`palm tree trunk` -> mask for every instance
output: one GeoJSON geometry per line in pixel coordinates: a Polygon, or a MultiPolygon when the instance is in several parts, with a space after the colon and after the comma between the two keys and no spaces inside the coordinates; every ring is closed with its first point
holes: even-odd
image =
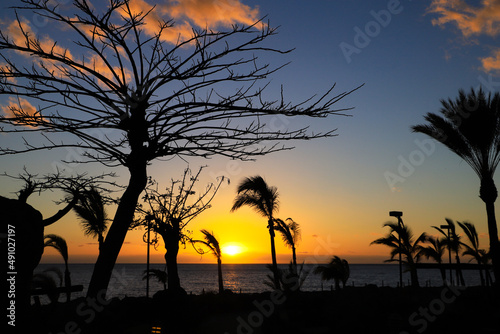
{"type": "Polygon", "coordinates": [[[71,280],[70,273],[67,261],[65,264],[65,277],[64,282],[65,280],[66,294],[67,298],[66,300],[68,303],[71,299],[71,280]]]}
{"type": "Polygon", "coordinates": [[[88,290],[87,296],[95,298],[100,293],[104,296],[109,284],[113,269],[133,218],[136,206],[140,195],[146,186],[147,180],[146,162],[139,159],[129,159],[135,162],[135,166],[130,168],[131,177],[128,185],[119,202],[113,222],[110,227],[95,264],[88,290]]]}
{"type": "Polygon", "coordinates": [[[223,293],[224,289],[223,284],[222,269],[221,258],[219,257],[217,258],[218,270],[218,279],[219,289],[219,293],[223,293]]]}
{"type": "Polygon", "coordinates": [[[447,285],[446,284],[446,272],[442,264],[442,262],[438,262],[438,264],[441,276],[443,282],[443,286],[447,285]]]}
{"type": "Polygon", "coordinates": [[[465,283],[461,267],[461,264],[459,254],[457,250],[456,253],[456,276],[457,284],[462,285],[460,286],[465,286],[465,283]]]}
{"type": "Polygon", "coordinates": [[[412,287],[419,287],[419,281],[418,276],[417,269],[415,265],[416,264],[411,264],[410,267],[410,273],[411,283],[412,287]]]}
{"type": "Polygon", "coordinates": [[[104,238],[102,234],[103,233],[99,233],[98,235],[98,239],[99,251],[100,252],[102,248],[104,242],[104,238]]]}
{"type": "Polygon", "coordinates": [[[275,289],[280,289],[280,283],[277,264],[276,254],[274,237],[275,237],[274,229],[273,224],[273,220],[274,219],[270,218],[268,223],[270,224],[268,225],[271,243],[271,244],[272,265],[274,277],[274,281],[275,289]]]}
{"type": "Polygon", "coordinates": [[[296,249],[294,245],[292,245],[292,257],[293,265],[296,271],[297,267],[296,252],[296,249]]]}
{"type": "Polygon", "coordinates": [[[485,203],[486,207],[488,228],[490,245],[490,251],[492,262],[493,269],[495,280],[495,284],[499,281],[500,277],[500,247],[497,224],[496,221],[494,204],[498,195],[496,187],[492,177],[486,177],[481,178],[480,197],[485,203]]]}
{"type": "Polygon", "coordinates": [[[339,278],[335,278],[334,280],[335,284],[335,291],[339,291],[340,289],[340,280],[339,278]]]}
{"type": "Polygon", "coordinates": [[[487,214],[488,220],[488,227],[490,243],[490,251],[493,268],[495,283],[499,281],[500,277],[500,247],[498,237],[498,232],[495,214],[494,202],[486,203],[487,214]]]}
{"type": "Polygon", "coordinates": [[[479,272],[480,276],[481,286],[485,286],[485,281],[483,273],[482,264],[480,259],[477,259],[478,266],[479,268],[479,272]]]}

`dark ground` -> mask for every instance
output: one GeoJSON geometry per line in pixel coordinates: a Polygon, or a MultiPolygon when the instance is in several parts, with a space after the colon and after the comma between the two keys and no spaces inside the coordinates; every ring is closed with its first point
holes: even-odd
{"type": "Polygon", "coordinates": [[[70,302],[33,308],[33,316],[26,333],[75,333],[166,333],[209,334],[288,333],[388,333],[500,333],[500,297],[490,289],[478,287],[442,287],[411,289],[383,288],[369,287],[349,287],[337,292],[302,292],[285,295],[280,292],[253,294],[214,294],[174,296],[160,293],[153,298],[135,298],[113,299],[108,301],[80,298],[70,302]],[[157,332],[152,331],[153,326],[159,327],[157,332]]]}

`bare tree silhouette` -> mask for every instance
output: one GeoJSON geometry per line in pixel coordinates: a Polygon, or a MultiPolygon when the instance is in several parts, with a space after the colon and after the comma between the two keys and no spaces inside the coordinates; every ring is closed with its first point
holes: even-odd
{"type": "Polygon", "coordinates": [[[147,166],[154,160],[164,157],[210,157],[215,155],[244,160],[292,148],[280,142],[335,136],[334,130],[321,133],[310,131],[307,126],[275,131],[269,122],[279,117],[305,116],[314,118],[341,114],[350,108],[333,109],[333,105],[353,91],[333,94],[334,85],[323,93],[293,104],[285,100],[283,90],[277,99],[266,100],[269,77],[284,66],[261,63],[262,56],[269,54],[285,54],[292,50],[278,50],[266,42],[278,32],[268,24],[258,21],[251,25],[237,25],[217,31],[213,29],[193,29],[191,36],[179,39],[172,44],[166,37],[174,33],[174,22],[150,15],[153,8],[134,9],[132,0],[113,0],[106,6],[95,6],[84,0],[75,0],[72,6],[61,6],[51,1],[21,0],[16,12],[43,17],[50,25],[64,30],[71,46],[65,46],[63,41],[56,42],[49,35],[39,39],[17,13],[13,34],[4,29],[0,30],[0,56],[3,63],[0,67],[0,94],[13,97],[8,107],[8,114],[0,117],[3,132],[40,134],[40,141],[24,142],[25,147],[0,147],[0,155],[9,155],[51,149],[73,149],[81,155],[68,162],[98,162],[109,167],[124,166],[130,174],[128,185],[121,198],[95,266],[87,295],[95,297],[99,291],[107,289],[113,268],[134,216],[134,211],[148,178],[147,166]],[[63,141],[56,139],[60,133],[69,134],[63,141]]]}
{"type": "Polygon", "coordinates": [[[170,187],[165,189],[165,193],[160,191],[156,182],[150,180],[150,184],[146,189],[146,193],[143,198],[145,204],[138,206],[137,210],[141,215],[137,220],[138,224],[151,228],[155,234],[159,234],[163,239],[166,251],[165,255],[168,277],[168,289],[172,292],[184,292],[181,286],[178,273],[177,258],[180,247],[180,244],[185,244],[191,241],[190,232],[186,230],[186,226],[195,218],[200,214],[211,207],[211,202],[215,196],[221,185],[227,179],[223,177],[218,179],[218,183],[210,183],[204,190],[199,193],[195,192],[195,186],[203,169],[201,166],[196,174],[192,176],[190,168],[186,168],[181,180],[172,180],[170,187]]]}

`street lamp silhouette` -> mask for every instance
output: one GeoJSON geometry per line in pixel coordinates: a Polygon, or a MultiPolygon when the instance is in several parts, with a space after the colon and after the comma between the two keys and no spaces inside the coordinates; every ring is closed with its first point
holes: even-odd
{"type": "Polygon", "coordinates": [[[150,297],[149,296],[149,285],[150,265],[150,232],[151,222],[154,218],[154,215],[149,214],[151,215],[146,215],[145,219],[147,222],[147,258],[146,279],[146,298],[150,297]]]}
{"type": "MultiPolygon", "coordinates": [[[[402,228],[404,226],[401,216],[402,218],[403,213],[400,211],[390,211],[389,214],[392,217],[397,217],[399,226],[402,228]]],[[[401,250],[400,248],[399,254],[399,276],[400,280],[399,285],[402,289],[403,286],[402,269],[402,257],[401,250]]],[[[399,231],[398,235],[399,239],[398,238],[399,246],[400,247],[401,247],[401,235],[399,231]]]]}
{"type": "MultiPolygon", "coordinates": [[[[450,230],[452,229],[450,225],[440,225],[440,228],[444,230],[445,229],[448,231],[447,236],[448,246],[449,254],[449,258],[450,270],[449,268],[450,274],[450,284],[453,285],[452,266],[451,248],[450,245],[451,241],[450,230]]],[[[459,285],[458,281],[458,277],[457,280],[457,285],[459,285]]]]}

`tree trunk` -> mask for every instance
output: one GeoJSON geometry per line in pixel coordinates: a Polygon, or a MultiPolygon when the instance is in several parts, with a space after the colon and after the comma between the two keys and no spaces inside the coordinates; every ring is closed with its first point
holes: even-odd
{"type": "Polygon", "coordinates": [[[147,180],[146,162],[135,161],[135,168],[130,168],[131,176],[127,187],[120,200],[113,222],[110,227],[97,259],[86,296],[95,298],[102,291],[106,292],[111,278],[113,269],[120,251],[133,218],[136,206],[140,195],[146,186],[147,180]]]}
{"type": "Polygon", "coordinates": [[[441,276],[443,282],[443,286],[445,286],[447,282],[446,281],[446,272],[441,262],[437,263],[439,264],[439,268],[441,276]]]}
{"type": "Polygon", "coordinates": [[[416,264],[408,258],[408,265],[410,272],[411,286],[414,287],[419,287],[418,273],[417,272],[416,264]]]}
{"type": "Polygon", "coordinates": [[[334,280],[335,284],[335,291],[339,291],[340,289],[340,280],[339,278],[335,278],[334,280]]]}
{"type": "Polygon", "coordinates": [[[168,291],[176,291],[181,290],[180,279],[178,274],[177,257],[179,249],[178,241],[177,243],[166,246],[166,252],[165,256],[168,278],[168,291]]]}
{"type": "Polygon", "coordinates": [[[68,265],[68,263],[66,263],[65,266],[65,277],[64,282],[65,280],[66,294],[67,300],[65,301],[69,302],[71,299],[71,280],[70,273],[68,265]]]}
{"type": "Polygon", "coordinates": [[[493,268],[495,283],[499,281],[500,277],[500,247],[498,237],[498,232],[495,214],[494,202],[489,202],[491,203],[486,203],[486,207],[488,220],[488,227],[490,243],[490,250],[493,268]]]}
{"type": "Polygon", "coordinates": [[[222,266],[220,257],[217,258],[218,270],[218,279],[219,289],[219,293],[223,293],[224,291],[223,283],[222,270],[222,266]]]}
{"type": "Polygon", "coordinates": [[[458,251],[456,253],[456,280],[458,285],[465,286],[465,283],[461,267],[461,263],[458,251]]]}
{"type": "Polygon", "coordinates": [[[296,249],[294,245],[292,245],[292,257],[293,265],[296,271],[297,267],[296,252],[296,249]]]}
{"type": "Polygon", "coordinates": [[[479,272],[480,276],[481,286],[485,286],[485,281],[482,268],[482,264],[480,259],[478,259],[477,262],[478,262],[479,272]]]}
{"type": "Polygon", "coordinates": [[[280,283],[278,270],[277,263],[275,245],[274,236],[275,238],[273,218],[270,218],[268,223],[270,224],[268,226],[269,230],[271,245],[272,265],[273,270],[274,280],[275,289],[280,289],[280,283]]]}
{"type": "Polygon", "coordinates": [[[480,197],[485,203],[486,207],[488,228],[490,244],[490,250],[495,280],[495,285],[500,278],[500,246],[498,236],[498,231],[495,214],[495,209],[494,204],[498,195],[496,187],[492,177],[485,176],[481,178],[480,197]]]}
{"type": "Polygon", "coordinates": [[[168,291],[178,291],[182,289],[180,284],[180,280],[178,272],[177,258],[179,249],[179,244],[181,236],[180,231],[180,221],[174,218],[170,222],[171,225],[166,225],[165,229],[165,233],[161,233],[164,240],[166,251],[165,257],[168,277],[168,291]]]}

